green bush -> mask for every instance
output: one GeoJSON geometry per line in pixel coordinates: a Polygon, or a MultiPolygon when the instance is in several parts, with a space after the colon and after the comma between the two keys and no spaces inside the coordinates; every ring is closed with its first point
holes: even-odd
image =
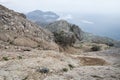
{"type": "Polygon", "coordinates": [[[91,49],[91,51],[100,51],[101,49],[101,47],[96,45],[93,45],[91,49]]]}
{"type": "Polygon", "coordinates": [[[72,69],[75,67],[71,64],[68,64],[69,68],[72,69]]]}
{"type": "Polygon", "coordinates": [[[67,72],[69,70],[67,68],[63,68],[62,71],[67,72]]]}
{"type": "Polygon", "coordinates": [[[10,60],[7,58],[9,57],[3,57],[2,59],[6,61],[10,60]]]}

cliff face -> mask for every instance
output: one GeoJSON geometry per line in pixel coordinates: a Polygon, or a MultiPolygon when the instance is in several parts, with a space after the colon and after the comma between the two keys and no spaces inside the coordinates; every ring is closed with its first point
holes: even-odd
{"type": "Polygon", "coordinates": [[[5,6],[0,5],[0,40],[4,41],[5,42],[10,42],[8,43],[20,46],[34,47],[38,47],[38,46],[42,48],[47,48],[53,48],[53,49],[57,47],[55,43],[53,42],[54,38],[52,33],[47,30],[43,29],[37,25],[27,20],[25,15],[21,13],[14,12],[13,10],[8,10],[10,9],[3,7],[5,6]],[[49,47],[46,46],[47,43],[49,45],[49,47]],[[55,45],[53,46],[51,45],[55,45]],[[51,47],[50,46],[50,44],[51,46],[51,47]]]}

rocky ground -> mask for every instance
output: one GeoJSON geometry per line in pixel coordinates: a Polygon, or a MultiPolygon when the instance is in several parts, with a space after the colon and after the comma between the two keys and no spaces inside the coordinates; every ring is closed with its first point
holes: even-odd
{"type": "Polygon", "coordinates": [[[120,80],[120,49],[111,49],[102,51],[94,52],[90,52],[82,53],[76,52],[76,54],[72,54],[64,52],[60,52],[49,50],[41,50],[29,48],[21,48],[13,51],[9,49],[3,50],[2,48],[0,51],[0,80],[120,80]]]}

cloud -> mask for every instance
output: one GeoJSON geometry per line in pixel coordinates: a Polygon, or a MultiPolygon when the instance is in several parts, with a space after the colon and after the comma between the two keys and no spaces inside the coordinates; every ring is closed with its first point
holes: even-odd
{"type": "Polygon", "coordinates": [[[4,3],[10,3],[10,0],[0,0],[0,3],[6,4],[4,3]]]}
{"type": "Polygon", "coordinates": [[[70,14],[67,15],[63,16],[61,16],[58,20],[64,19],[62,20],[72,20],[73,18],[74,17],[70,14]]]}
{"type": "Polygon", "coordinates": [[[89,24],[94,24],[94,22],[86,20],[81,20],[82,23],[89,24]]]}
{"type": "Polygon", "coordinates": [[[120,0],[74,0],[76,1],[70,0],[23,0],[25,1],[21,0],[0,0],[1,5],[2,4],[5,4],[7,6],[9,5],[10,8],[15,10],[19,8],[19,11],[27,12],[37,9],[48,11],[60,12],[71,13],[78,13],[83,14],[88,13],[86,14],[92,13],[107,14],[105,13],[110,14],[116,13],[119,14],[120,12],[120,0]],[[30,4],[25,4],[28,3],[30,4]]]}

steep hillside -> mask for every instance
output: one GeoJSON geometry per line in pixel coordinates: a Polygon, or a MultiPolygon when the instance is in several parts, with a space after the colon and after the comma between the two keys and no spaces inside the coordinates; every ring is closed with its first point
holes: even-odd
{"type": "Polygon", "coordinates": [[[13,10],[8,10],[10,9],[3,7],[5,6],[0,5],[0,40],[4,42],[6,42],[10,44],[19,46],[34,47],[34,48],[36,47],[40,47],[44,49],[56,49],[57,47],[57,45],[53,42],[54,38],[52,33],[47,30],[43,29],[39,26],[38,26],[35,24],[27,20],[25,15],[21,13],[14,12],[13,10]],[[46,46],[47,45],[49,46],[46,46]]]}

